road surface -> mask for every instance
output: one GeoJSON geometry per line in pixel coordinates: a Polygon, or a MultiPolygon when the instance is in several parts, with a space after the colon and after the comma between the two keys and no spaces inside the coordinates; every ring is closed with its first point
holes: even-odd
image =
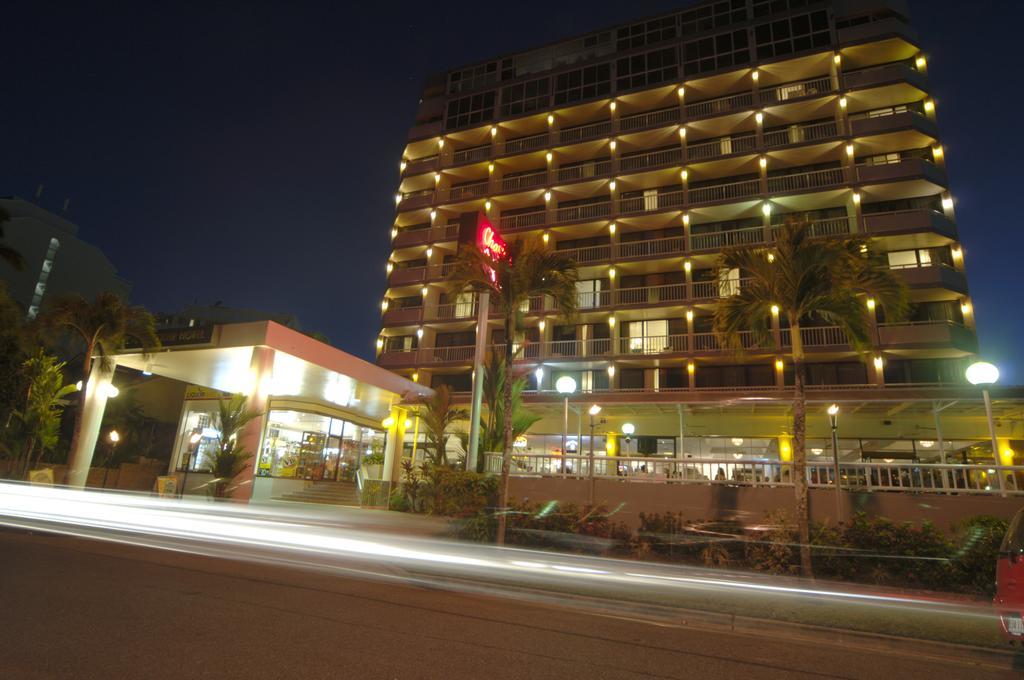
{"type": "Polygon", "coordinates": [[[7,679],[36,678],[239,678],[480,679],[775,678],[1021,678],[1019,672],[907,652],[878,652],[829,644],[679,627],[558,608],[381,582],[72,538],[0,530],[0,632],[0,675],[7,679]]]}

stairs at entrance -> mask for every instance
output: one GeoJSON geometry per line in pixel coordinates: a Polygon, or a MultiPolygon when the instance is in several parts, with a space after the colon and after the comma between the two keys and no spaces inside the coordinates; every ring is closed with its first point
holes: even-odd
{"type": "Polygon", "coordinates": [[[272,500],[348,506],[360,506],[357,484],[350,482],[311,482],[302,490],[289,493],[274,498],[272,500]]]}

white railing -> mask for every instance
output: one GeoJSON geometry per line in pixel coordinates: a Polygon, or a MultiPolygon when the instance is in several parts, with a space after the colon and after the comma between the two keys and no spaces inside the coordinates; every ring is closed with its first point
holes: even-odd
{"type": "Polygon", "coordinates": [[[654,304],[686,300],[686,283],[677,283],[655,286],[624,288],[620,288],[615,291],[616,297],[616,304],[620,305],[643,304],[654,304]]]}
{"type": "Polygon", "coordinates": [[[611,201],[601,201],[583,205],[570,206],[556,209],[556,219],[558,223],[590,219],[595,219],[607,217],[611,214],[611,201]]]}
{"type": "Polygon", "coordinates": [[[458,302],[450,303],[440,304],[433,308],[433,313],[429,316],[433,320],[446,320],[472,318],[476,313],[476,306],[475,302],[458,302]]]}
{"type": "Polygon", "coordinates": [[[425,348],[421,349],[419,358],[421,363],[432,363],[463,362],[472,360],[474,353],[475,347],[471,345],[469,346],[456,346],[425,348]]]}
{"type": "MultiPolygon", "coordinates": [[[[843,346],[850,343],[845,333],[839,326],[824,326],[822,327],[804,327],[800,328],[803,347],[843,346]]],[[[791,329],[783,329],[781,332],[782,346],[791,347],[791,329]]]]}
{"type": "Polygon", "coordinates": [[[547,177],[547,171],[543,170],[537,172],[509,177],[502,178],[501,183],[501,191],[506,192],[519,191],[542,186],[546,183],[547,177]]]}
{"type": "Polygon", "coordinates": [[[769,177],[767,181],[768,191],[774,193],[817,188],[835,185],[843,182],[843,168],[829,168],[821,170],[769,177]]]}
{"type": "Polygon", "coordinates": [[[578,263],[584,263],[608,260],[611,253],[611,244],[605,244],[571,249],[564,249],[556,251],[561,255],[572,259],[578,263]]]}
{"type": "Polygon", "coordinates": [[[674,124],[678,123],[680,119],[678,106],[670,108],[630,115],[620,118],[619,123],[619,129],[624,132],[674,124]]]}
{"type": "Polygon", "coordinates": [[[549,137],[548,133],[540,133],[540,134],[508,140],[504,143],[504,153],[509,154],[520,153],[545,147],[548,143],[549,137]]]}
{"type": "Polygon", "coordinates": [[[807,222],[808,232],[812,238],[816,238],[840,235],[845,235],[851,233],[851,217],[847,216],[821,219],[808,219],[800,213],[795,213],[791,215],[779,215],[774,218],[778,221],[772,225],[772,238],[777,238],[778,232],[785,223],[787,218],[791,218],[798,222],[807,222]]]}
{"type": "Polygon", "coordinates": [[[609,159],[588,162],[557,169],[557,181],[562,182],[567,182],[604,176],[610,174],[613,165],[609,159]]]}
{"type": "Polygon", "coordinates": [[[631,258],[638,258],[683,252],[685,248],[685,236],[680,236],[637,241],[620,242],[617,247],[618,257],[626,259],[631,258]]]}
{"type": "Polygon", "coordinates": [[[765,242],[765,231],[763,226],[698,234],[690,234],[690,246],[692,250],[716,250],[726,247],[760,244],[765,242]]]}
{"type": "Polygon", "coordinates": [[[724,297],[737,294],[741,289],[751,279],[726,279],[722,280],[700,281],[692,283],[692,295],[694,300],[707,299],[712,299],[720,297],[724,297]]]}
{"type": "Polygon", "coordinates": [[[612,291],[608,290],[602,291],[579,291],[577,294],[577,303],[580,310],[592,309],[609,306],[611,303],[612,291]]]}
{"type": "Polygon", "coordinates": [[[688,160],[700,160],[737,153],[753,151],[756,147],[756,134],[747,134],[721,138],[704,142],[700,142],[687,146],[687,154],[688,160]]]}
{"type": "Polygon", "coordinates": [[[619,354],[660,354],[687,351],[687,335],[683,334],[670,335],[625,337],[620,338],[619,354]]]}
{"type": "Polygon", "coordinates": [[[619,211],[623,214],[637,214],[681,207],[683,203],[683,190],[653,193],[646,195],[623,198],[619,198],[619,211]]]}
{"type": "Polygon", "coordinates": [[[764,133],[764,146],[770,148],[821,140],[830,139],[838,136],[838,127],[834,120],[811,124],[789,126],[783,129],[773,130],[764,133]]]}
{"type": "Polygon", "coordinates": [[[546,216],[546,210],[542,209],[533,212],[510,215],[502,215],[500,219],[500,225],[503,230],[514,230],[540,226],[544,224],[546,216]]]}
{"type": "Polygon", "coordinates": [[[490,144],[456,151],[452,153],[452,164],[461,164],[484,160],[490,157],[491,153],[491,147],[490,144]]]}
{"type": "Polygon", "coordinates": [[[676,147],[668,149],[664,149],[626,156],[621,157],[620,162],[620,169],[624,172],[656,167],[666,165],[671,165],[680,163],[682,158],[682,153],[680,147],[676,147]]]}
{"type": "Polygon", "coordinates": [[[767,104],[823,94],[831,92],[833,88],[830,76],[825,76],[812,79],[766,88],[760,91],[762,103],[767,104]]]}
{"type": "Polygon", "coordinates": [[[466,198],[473,198],[485,196],[488,192],[489,182],[485,180],[481,182],[476,183],[450,187],[448,191],[448,200],[458,200],[466,198]]]}
{"type": "MultiPolygon", "coordinates": [[[[676,458],[661,456],[606,456],[603,451],[593,457],[578,454],[566,455],[512,451],[511,474],[515,476],[589,478],[606,478],[634,482],[739,486],[792,486],[793,464],[764,456],[717,458],[676,458]]],[[[1024,466],[951,465],[904,462],[883,463],[843,462],[840,466],[840,487],[845,491],[931,493],[951,495],[1024,495],[1024,466]]],[[[835,473],[832,461],[808,461],[806,471],[809,487],[835,487],[835,473]]],[[[501,472],[502,454],[486,453],[485,470],[493,475],[501,472]]]]}
{"type": "Polygon", "coordinates": [[[602,137],[607,137],[612,131],[612,125],[611,121],[601,121],[566,129],[559,130],[559,144],[571,144],[602,137]]]}
{"type": "Polygon", "coordinates": [[[686,109],[687,118],[700,117],[727,113],[738,109],[751,107],[753,103],[752,93],[746,92],[733,95],[687,104],[686,109]]]}
{"type": "Polygon", "coordinates": [[[690,203],[698,203],[728,200],[756,195],[759,191],[760,179],[751,179],[735,182],[731,182],[715,185],[690,188],[689,193],[690,203]]]}

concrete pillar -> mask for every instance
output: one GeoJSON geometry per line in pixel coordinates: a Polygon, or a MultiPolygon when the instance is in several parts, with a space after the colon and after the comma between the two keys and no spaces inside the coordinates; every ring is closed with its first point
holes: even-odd
{"type": "Polygon", "coordinates": [[[401,478],[401,466],[406,428],[406,421],[409,417],[407,409],[396,406],[392,406],[389,417],[385,422],[390,421],[387,428],[387,435],[385,449],[385,457],[382,474],[383,480],[395,483],[399,482],[401,478]]]}
{"type": "Polygon", "coordinates": [[[81,422],[79,435],[76,447],[69,454],[65,483],[72,488],[81,488],[85,486],[96,446],[108,396],[108,391],[114,371],[106,371],[102,369],[100,361],[94,361],[85,389],[85,400],[80,414],[81,422]]]}
{"type": "Polygon", "coordinates": [[[252,488],[255,471],[258,464],[263,433],[268,419],[269,399],[272,385],[275,351],[268,347],[258,346],[253,348],[250,361],[250,374],[251,386],[247,395],[246,407],[249,411],[262,414],[249,422],[238,435],[238,443],[250,457],[251,464],[245,467],[241,473],[230,483],[229,488],[232,499],[248,501],[252,495],[252,488]]]}

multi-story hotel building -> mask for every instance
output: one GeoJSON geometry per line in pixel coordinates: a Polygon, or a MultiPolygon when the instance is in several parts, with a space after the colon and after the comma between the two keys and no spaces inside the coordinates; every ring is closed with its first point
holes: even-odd
{"type": "MultiPolygon", "coordinates": [[[[428,81],[402,157],[377,363],[427,385],[449,384],[457,394],[470,392],[476,308],[472,295],[454,293],[444,279],[456,254],[459,216],[483,211],[508,239],[533,237],[577,260],[580,317],[567,324],[544,298],[529,302],[517,362],[530,373],[530,402],[555,404],[554,383],[563,374],[571,375],[588,400],[653,407],[650,433],[675,438],[675,404],[720,403],[753,396],[780,402],[792,381],[787,320],[775,317],[777,348],[750,348],[740,356],[721,349],[711,328],[715,300],[743,287],[743,271],[720,271],[716,264],[722,247],[769,244],[776,226],[790,219],[809,221],[815,237],[861,236],[870,240],[908,282],[914,304],[910,319],[891,324],[869,299],[875,350],[867,357],[855,353],[838,327],[811,323],[802,329],[810,386],[819,400],[926,398],[951,385],[964,385],[964,367],[977,350],[974,322],[926,59],[901,1],[717,0],[450,71],[428,81]]],[[[500,319],[492,316],[491,343],[501,341],[500,319]]],[[[545,431],[561,432],[560,416],[545,431]]]]}

